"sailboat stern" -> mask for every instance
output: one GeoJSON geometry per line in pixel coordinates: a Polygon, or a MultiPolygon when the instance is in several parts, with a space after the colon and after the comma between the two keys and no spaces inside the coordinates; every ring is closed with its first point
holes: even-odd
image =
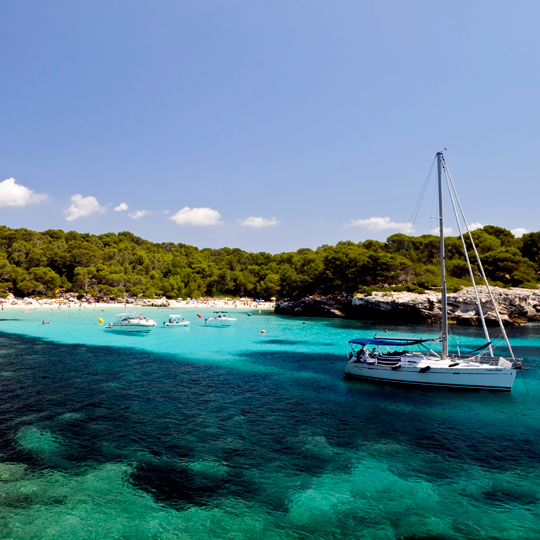
{"type": "Polygon", "coordinates": [[[513,364],[509,361],[502,357],[500,357],[498,363],[498,367],[507,369],[511,369],[513,366],[513,364]]]}

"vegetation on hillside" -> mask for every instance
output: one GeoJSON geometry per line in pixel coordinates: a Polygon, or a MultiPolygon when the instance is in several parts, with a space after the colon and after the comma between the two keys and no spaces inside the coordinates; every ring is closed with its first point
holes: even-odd
{"type": "MultiPolygon", "coordinates": [[[[0,226],[0,295],[12,292],[16,295],[53,295],[60,288],[83,295],[121,297],[126,295],[152,297],[164,295],[169,298],[212,296],[245,296],[261,298],[296,298],[316,293],[327,294],[338,292],[356,293],[384,289],[420,291],[439,286],[439,238],[431,234],[413,237],[395,233],[384,242],[369,240],[362,242],[343,241],[334,246],[324,245],[315,250],[307,249],[273,255],[268,253],[250,253],[237,248],[203,249],[183,244],[149,242],[128,232],[95,235],[55,230],[37,232],[0,226]]],[[[489,225],[472,233],[487,275],[492,283],[504,287],[537,287],[540,268],[540,232],[529,233],[518,239],[507,229],[489,225]]],[[[460,238],[451,236],[446,243],[446,258],[450,290],[456,290],[471,283],[460,238]]],[[[474,256],[470,252],[471,262],[475,263],[474,256]]]]}

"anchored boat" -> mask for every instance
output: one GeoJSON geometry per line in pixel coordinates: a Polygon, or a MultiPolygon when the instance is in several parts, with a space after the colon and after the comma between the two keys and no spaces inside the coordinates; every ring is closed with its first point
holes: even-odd
{"type": "Polygon", "coordinates": [[[358,338],[350,340],[351,350],[348,354],[348,362],[343,370],[346,376],[409,384],[446,387],[510,391],[516,378],[517,370],[521,368],[521,360],[515,357],[489,285],[442,152],[436,154],[438,174],[440,257],[442,320],[440,337],[434,339],[372,338],[358,338]],[[445,263],[443,204],[443,175],[447,184],[475,295],[486,343],[466,354],[449,354],[447,293],[445,263]],[[509,352],[507,357],[495,356],[487,327],[472,268],[465,239],[466,234],[475,255],[478,269],[486,287],[503,336],[509,352]],[[442,346],[441,353],[436,353],[427,344],[435,341],[440,342],[442,346]],[[423,347],[424,351],[412,352],[408,349],[414,346],[423,347]]]}
{"type": "Polygon", "coordinates": [[[147,318],[139,313],[123,313],[117,315],[116,321],[108,324],[105,328],[112,331],[125,332],[131,332],[148,333],[157,325],[156,321],[147,318]]]}
{"type": "Polygon", "coordinates": [[[180,315],[169,315],[169,320],[164,322],[163,325],[170,328],[179,327],[186,327],[190,325],[190,322],[186,320],[180,315]]]}
{"type": "Polygon", "coordinates": [[[232,317],[229,317],[228,313],[224,311],[216,311],[214,317],[207,318],[204,323],[209,326],[214,326],[223,327],[230,326],[236,322],[236,318],[232,317]]]}

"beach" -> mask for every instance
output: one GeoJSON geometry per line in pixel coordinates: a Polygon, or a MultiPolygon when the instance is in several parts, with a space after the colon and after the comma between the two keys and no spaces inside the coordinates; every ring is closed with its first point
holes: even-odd
{"type": "Polygon", "coordinates": [[[21,309],[28,310],[45,310],[92,309],[98,310],[105,309],[123,310],[153,307],[160,308],[167,307],[171,309],[192,309],[241,310],[249,310],[258,309],[268,311],[273,311],[275,307],[275,302],[257,302],[249,299],[233,300],[220,299],[200,300],[183,300],[155,299],[135,300],[108,302],[81,301],[74,299],[62,299],[58,298],[38,300],[34,299],[19,299],[12,297],[0,302],[1,310],[21,309]]]}

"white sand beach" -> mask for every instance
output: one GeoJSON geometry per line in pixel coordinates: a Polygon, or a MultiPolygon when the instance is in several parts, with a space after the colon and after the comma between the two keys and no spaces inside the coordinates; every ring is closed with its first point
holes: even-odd
{"type": "Polygon", "coordinates": [[[0,310],[22,309],[27,310],[45,310],[92,309],[104,309],[108,308],[130,310],[141,308],[156,307],[161,308],[168,307],[172,309],[205,309],[228,310],[250,310],[254,309],[265,310],[273,310],[276,302],[257,302],[251,299],[228,300],[224,299],[172,300],[164,298],[158,299],[143,299],[109,302],[97,302],[72,298],[37,299],[33,298],[16,298],[10,295],[7,299],[0,299],[0,310]]]}

